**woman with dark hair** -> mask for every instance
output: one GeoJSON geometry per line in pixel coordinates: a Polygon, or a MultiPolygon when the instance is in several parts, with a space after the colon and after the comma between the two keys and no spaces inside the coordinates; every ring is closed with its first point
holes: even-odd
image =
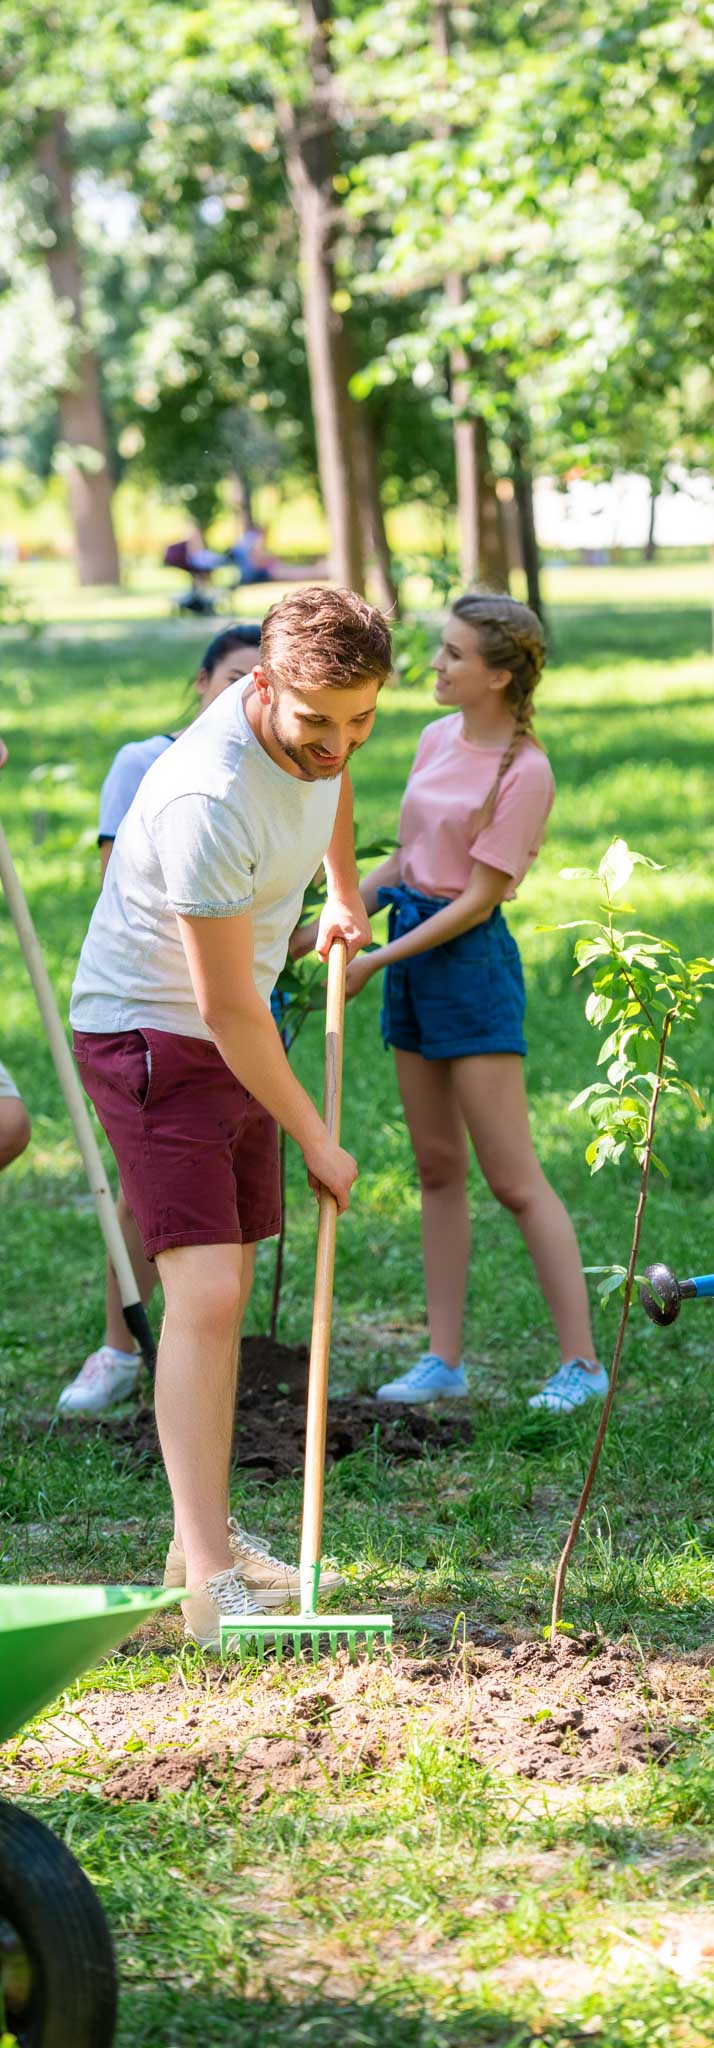
{"type": "MultiPolygon", "coordinates": [[[[138,1379],[139,1357],[134,1347],[129,1348],[129,1337],[113,1267],[106,1261],[106,1329],[100,1348],[89,1354],[75,1378],[59,1393],[58,1410],[65,1414],[99,1414],[132,1394],[138,1379]]],[[[179,733],[160,733],[122,746],[115,756],[101,790],[98,837],[102,874],[104,878],[119,827],[151,765],[171,746],[179,733]]],[[[213,637],[204,652],[194,685],[199,701],[197,718],[233,683],[250,674],[260,654],[261,629],[259,623],[234,624],[213,637]]],[[[157,1278],[155,1264],[145,1258],[142,1242],[130,1207],[120,1188],[116,1209],[144,1304],[149,1300],[157,1278]]]]}

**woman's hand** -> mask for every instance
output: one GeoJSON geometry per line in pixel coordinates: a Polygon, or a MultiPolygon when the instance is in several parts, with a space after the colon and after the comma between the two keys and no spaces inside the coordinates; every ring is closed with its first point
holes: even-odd
{"type": "Polygon", "coordinates": [[[380,949],[374,952],[363,953],[349,963],[346,972],[346,997],[348,1001],[360,993],[381,966],[380,949]]]}
{"type": "Polygon", "coordinates": [[[318,919],[309,923],[296,927],[292,934],[289,942],[288,951],[289,958],[294,961],[299,961],[315,949],[318,932],[318,919]]]}

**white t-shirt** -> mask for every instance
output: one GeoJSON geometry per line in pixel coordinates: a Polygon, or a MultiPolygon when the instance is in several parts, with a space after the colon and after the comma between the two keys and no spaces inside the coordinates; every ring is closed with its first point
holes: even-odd
{"type": "Polygon", "coordinates": [[[211,1040],[212,1035],[199,1013],[175,916],[228,917],[250,910],[253,925],[255,985],[266,1005],[286,957],[289,938],[299,916],[305,889],[330,844],[340,792],[340,778],[311,783],[289,775],[265,751],[248,724],[243,702],[251,677],[236,682],[149,768],[118,831],[102,889],[83,946],[71,997],[70,1020],[76,1030],[108,1034],[145,1027],[211,1040]]]}
{"type": "Polygon", "coordinates": [[[140,741],[130,742],[118,749],[102,786],[99,805],[98,840],[113,840],[145,774],[149,768],[172,743],[174,735],[158,734],[140,741]]]}

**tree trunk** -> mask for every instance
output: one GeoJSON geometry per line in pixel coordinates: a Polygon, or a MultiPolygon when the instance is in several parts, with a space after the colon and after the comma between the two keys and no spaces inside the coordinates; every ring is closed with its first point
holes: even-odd
{"type": "MultiPolygon", "coordinates": [[[[468,378],[469,358],[465,350],[455,345],[449,352],[451,397],[458,414],[454,422],[454,439],[460,562],[460,574],[465,586],[481,581],[491,588],[509,589],[509,570],[501,511],[490,466],[486,424],[480,415],[474,414],[468,378]]],[[[451,0],[433,0],[433,42],[438,56],[447,64],[451,45],[451,0]]],[[[449,306],[456,311],[464,304],[466,289],[463,277],[454,271],[445,278],[445,297],[449,306]]],[[[448,139],[450,132],[448,120],[436,120],[432,123],[434,135],[448,139]]]]}
{"type": "Polygon", "coordinates": [[[651,479],[649,480],[650,488],[649,523],[647,540],[643,552],[643,558],[645,562],[652,562],[656,560],[657,552],[657,547],[655,539],[655,529],[656,509],[659,486],[651,479]]]}
{"type": "Polygon", "coordinates": [[[522,445],[515,439],[512,443],[513,467],[513,482],[517,508],[522,563],[526,574],[528,603],[540,618],[545,620],[540,581],[540,554],[535,525],[532,475],[525,463],[522,445]]]}
{"type": "Polygon", "coordinates": [[[62,311],[71,310],[74,334],[71,381],[59,395],[60,434],[69,452],[68,490],[70,513],[75,533],[79,580],[82,585],[119,584],[119,561],[112,517],[112,486],[107,435],[102,405],[98,359],[83,329],[81,258],[74,227],[72,171],[65,118],[57,111],[37,143],[37,166],[48,182],[47,221],[55,237],[45,253],[53,295],[62,311]]]}
{"type": "MultiPolygon", "coordinates": [[[[466,380],[467,358],[463,349],[452,348],[449,359],[452,403],[464,411],[454,422],[454,441],[459,539],[460,572],[464,585],[474,584],[480,577],[479,479],[475,419],[464,414],[471,400],[466,380]]],[[[445,293],[448,305],[456,309],[462,305],[465,295],[462,277],[452,273],[445,279],[445,293]]]]}
{"type": "Polygon", "coordinates": [[[253,523],[252,496],[250,484],[246,475],[240,470],[236,468],[231,472],[231,494],[236,517],[240,519],[245,527],[251,527],[253,523]]]}
{"type": "Polygon", "coordinates": [[[301,0],[301,17],[308,45],[312,90],[309,103],[298,107],[285,103],[279,110],[286,151],[288,177],[298,224],[308,362],[322,496],[330,534],[332,573],[338,584],[364,593],[364,560],[354,465],[350,411],[348,346],[342,317],[333,304],[336,290],[334,251],[337,209],[334,182],[337,164],[334,88],[329,42],[330,0],[301,0]]]}
{"type": "Polygon", "coordinates": [[[479,577],[490,589],[509,591],[509,568],[501,506],[496,489],[496,482],[490,461],[486,421],[479,414],[474,421],[475,432],[478,488],[479,577]]]}
{"type": "Polygon", "coordinates": [[[376,602],[382,611],[394,617],[399,613],[399,596],[393,574],[390,548],[386,530],[380,490],[379,457],[373,421],[365,404],[352,402],[353,457],[362,527],[362,538],[365,558],[371,558],[376,602]]]}

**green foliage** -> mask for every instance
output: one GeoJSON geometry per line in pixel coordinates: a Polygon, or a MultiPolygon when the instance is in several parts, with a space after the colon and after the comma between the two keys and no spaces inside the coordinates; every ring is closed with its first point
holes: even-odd
{"type": "MultiPolygon", "coordinates": [[[[476,1237],[466,1328],[475,1440],[407,1466],[387,1457],[380,1436],[327,1474],[326,1529],[357,1606],[376,1592],[399,1607],[408,1643],[394,1685],[424,1682],[418,1709],[405,1717],[404,1761],[384,1769],[381,1746],[392,1695],[357,1689],[344,1716],[309,1669],[277,1680],[268,1698],[178,1645],[178,1625],[133,1641],[83,1680],[37,1732],[38,1764],[5,1762],[6,1785],[67,1839],[104,1900],[121,1960],[120,2048],[235,2048],[243,2036],[261,2048],[514,2048],[597,2042],[604,2048],[700,2048],[714,2033],[710,1971],[691,1984],[662,1963],[662,1932],[706,1923],[714,1857],[709,1673],[714,1595],[711,1328],[706,1304],[665,1333],[632,1314],[624,1382],[603,1455],[601,1494],[570,1570],[568,1615],[574,1629],[628,1639],[638,1670],[667,1672],[668,1749],[654,1764],[557,1786],[496,1771],[473,1712],[469,1744],[444,1732],[441,1713],[468,1711],[470,1675],[541,1624],[555,1532],[569,1511],[587,1459],[592,1418],[529,1416],[524,1402],[554,1364],[551,1330],[518,1235],[472,1168],[468,1192],[476,1237]],[[338,1773],[313,1787],[255,1784],[251,1751],[224,1767],[223,1734],[236,1754],[233,1700],[251,1705],[279,1760],[292,1731],[293,1687],[333,1728],[338,1773]],[[209,1753],[205,1771],[187,1792],[154,1781],[149,1801],[104,1797],[104,1772],[152,1753],[157,1722],[167,1775],[198,1747],[209,1753]],[[465,1655],[447,1650],[455,1616],[465,1611],[477,1636],[465,1655]]],[[[563,938],[534,928],[561,915],[565,862],[595,870],[614,816],[632,846],[656,846],[661,868],[647,869],[648,923],[674,936],[688,961],[713,922],[714,876],[702,853],[710,821],[713,755],[707,590],[667,570],[657,579],[621,572],[597,609],[565,571],[552,593],[558,661],[545,679],[539,723],[559,789],[548,839],[509,917],[524,954],[529,997],[529,1100],[537,1153],[574,1217],[586,1259],[621,1249],[626,1165],[592,1183],[566,1111],[594,1048],[563,938]]],[[[14,933],[0,904],[1,1055],[15,1072],[33,1114],[33,1146],[0,1180],[4,1277],[0,1305],[4,1480],[0,1525],[6,1578],[110,1583],[159,1577],[170,1524],[166,1482],[156,1465],[138,1468],[112,1428],[49,1429],[56,1392],[102,1335],[104,1257],[14,933]]],[[[147,626],[142,593],[66,600],[60,585],[63,630],[28,648],[8,636],[3,648],[3,716],[12,754],[1,785],[4,819],[63,1009],[96,890],[96,793],[117,744],[172,724],[200,643],[199,626],[147,626]],[[33,769],[73,763],[70,778],[33,780],[33,769]]],[[[349,1007],[344,1099],[345,1139],[361,1159],[354,1203],[338,1231],[333,1383],[339,1393],[371,1390],[422,1348],[419,1200],[391,1062],[378,1045],[377,990],[349,1007]]],[[[431,693],[419,683],[382,694],[377,734],[354,759],[360,837],[390,835],[431,693]]],[[[714,1233],[709,1147],[690,1119],[672,1118],[667,1150],[672,1178],[654,1184],[648,1257],[666,1247],[676,1270],[714,1233]]],[[[289,1162],[290,1235],[285,1278],[286,1336],[298,1343],[308,1335],[316,1221],[298,1155],[289,1162]]],[[[297,1478],[270,1485],[247,1468],[236,1483],[234,1508],[283,1555],[295,1555],[301,1498],[297,1478]]],[[[319,1100],[323,1048],[317,1028],[294,1047],[301,1080],[319,1100]]],[[[700,1010],[686,1069],[703,1093],[712,1057],[700,1010]]],[[[250,1328],[264,1329],[274,1254],[260,1251],[250,1328]]],[[[503,1691],[528,1713],[532,1674],[503,1662],[503,1691]]],[[[620,1766],[627,1764],[633,1700],[626,1696],[620,1766]]]]}
{"type": "MultiPolygon", "coordinates": [[[[577,920],[577,926],[587,925],[588,935],[575,942],[576,975],[594,968],[593,987],[584,1008],[589,1022],[597,1029],[608,1028],[598,1056],[598,1066],[607,1065],[607,1081],[590,1083],[571,1101],[571,1111],[586,1106],[597,1133],[588,1145],[585,1156],[593,1174],[609,1160],[616,1164],[628,1151],[641,1166],[645,1162],[654,1091],[686,1097],[702,1117],[705,1106],[693,1085],[682,1076],[672,1055],[666,1051],[658,1068],[659,1041],[669,1039],[673,1026],[692,1023],[705,991],[713,989],[714,959],[700,956],[686,962],[677,944],[636,928],[621,929],[613,921],[632,906],[616,903],[637,865],[658,871],[659,863],[633,850],[619,837],[610,844],[597,869],[563,868],[562,879],[596,881],[602,890],[605,921],[577,920]]],[[[657,1155],[651,1152],[651,1163],[666,1176],[667,1168],[657,1155]]]]}
{"type": "Polygon", "coordinates": [[[12,582],[0,575],[0,627],[10,627],[21,628],[28,636],[35,637],[43,631],[43,624],[35,615],[24,593],[12,582]]]}

